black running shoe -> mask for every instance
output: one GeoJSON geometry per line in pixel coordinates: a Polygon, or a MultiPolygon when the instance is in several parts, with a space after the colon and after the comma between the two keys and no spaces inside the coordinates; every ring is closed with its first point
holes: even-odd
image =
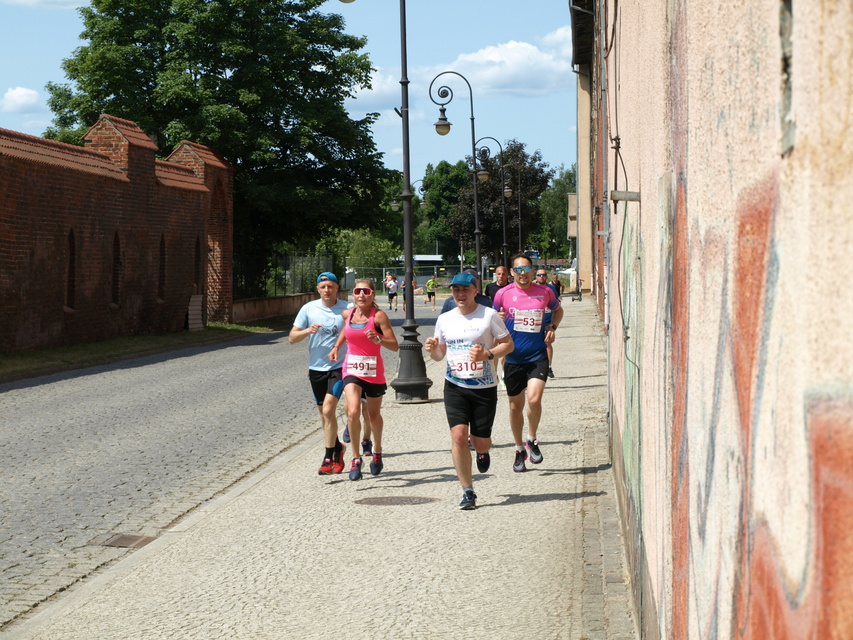
{"type": "Polygon", "coordinates": [[[459,506],[460,510],[473,510],[477,508],[476,502],[477,496],[472,490],[468,490],[464,492],[462,501],[461,501],[459,506]]]}
{"type": "Polygon", "coordinates": [[[549,367],[547,372],[548,378],[554,378],[555,376],[553,371],[551,367],[549,367]]]}
{"type": "Polygon", "coordinates": [[[529,451],[529,457],[530,461],[534,464],[540,464],[543,460],[543,456],[540,450],[538,440],[526,440],[526,446],[529,451]]]}
{"type": "Polygon", "coordinates": [[[382,459],[382,453],[374,451],[372,459],[370,463],[370,468],[371,474],[375,476],[380,474],[384,466],[382,459]]]}
{"type": "Polygon", "coordinates": [[[478,453],[476,459],[477,467],[480,473],[484,473],[487,472],[490,466],[490,454],[487,452],[482,454],[478,453]]]}
{"type": "Polygon", "coordinates": [[[515,457],[515,461],[513,465],[513,471],[517,473],[521,473],[527,471],[525,461],[527,458],[527,452],[523,450],[521,451],[516,451],[515,457]]]}
{"type": "Polygon", "coordinates": [[[351,462],[351,469],[349,473],[349,478],[352,482],[358,480],[362,478],[361,466],[362,460],[361,458],[353,458],[351,462]]]}

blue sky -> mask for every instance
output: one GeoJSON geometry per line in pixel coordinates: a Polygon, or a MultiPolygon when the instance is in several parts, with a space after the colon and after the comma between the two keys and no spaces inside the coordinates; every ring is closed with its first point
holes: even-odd
{"type": "MultiPolygon", "coordinates": [[[[570,166],[576,161],[576,100],[575,77],[571,68],[571,42],[568,3],[563,0],[539,0],[524,3],[517,0],[430,0],[408,0],[407,19],[411,168],[413,181],[421,177],[427,164],[446,160],[454,162],[470,155],[471,145],[469,92],[463,81],[450,75],[442,78],[455,92],[446,114],[454,126],[449,136],[437,136],[432,126],[439,114],[427,93],[431,79],[448,69],[463,74],[472,86],[476,138],[491,136],[503,142],[515,138],[527,144],[528,153],[539,149],[551,167],[570,166]]],[[[45,105],[47,82],[66,82],[60,64],[82,43],[77,37],[83,29],[75,8],[82,3],[72,0],[0,0],[0,127],[40,136],[53,117],[45,105]]],[[[374,111],[382,115],[374,127],[374,137],[388,167],[402,170],[401,120],[392,109],[400,106],[400,27],[399,2],[392,0],[357,0],[349,4],[328,0],[322,10],[344,15],[348,32],[368,37],[366,49],[376,70],[372,90],[362,92],[347,105],[355,118],[374,111]]]]}

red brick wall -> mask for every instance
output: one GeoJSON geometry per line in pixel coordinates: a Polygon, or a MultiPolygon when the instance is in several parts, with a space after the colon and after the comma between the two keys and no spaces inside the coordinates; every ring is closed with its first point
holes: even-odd
{"type": "Polygon", "coordinates": [[[166,162],[155,160],[156,147],[134,123],[105,115],[85,134],[86,149],[0,129],[0,353],[104,339],[115,336],[183,330],[189,298],[195,292],[206,294],[206,308],[215,310],[215,318],[229,320],[231,311],[231,276],[232,170],[221,158],[205,147],[184,141],[166,162]],[[73,268],[74,295],[73,307],[66,304],[70,268],[73,268]],[[69,237],[73,233],[73,266],[69,237]],[[212,273],[216,274],[215,285],[208,285],[212,273]],[[121,250],[117,261],[114,255],[116,246],[121,250]]]}

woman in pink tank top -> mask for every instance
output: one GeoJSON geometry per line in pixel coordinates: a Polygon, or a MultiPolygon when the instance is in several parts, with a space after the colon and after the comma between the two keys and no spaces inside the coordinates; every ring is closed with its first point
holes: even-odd
{"type": "Polygon", "coordinates": [[[353,289],[354,307],[343,312],[344,331],[339,334],[337,341],[329,356],[330,360],[337,362],[339,348],[346,341],[348,346],[343,367],[343,380],[352,450],[352,459],[349,480],[357,480],[361,478],[360,434],[361,430],[360,413],[362,393],[366,396],[367,411],[371,422],[373,437],[373,455],[370,467],[372,475],[378,475],[382,470],[382,433],[384,424],[381,414],[382,399],[387,387],[381,350],[383,346],[392,351],[398,351],[399,345],[386,313],[375,305],[376,287],[371,279],[357,279],[353,289]]]}

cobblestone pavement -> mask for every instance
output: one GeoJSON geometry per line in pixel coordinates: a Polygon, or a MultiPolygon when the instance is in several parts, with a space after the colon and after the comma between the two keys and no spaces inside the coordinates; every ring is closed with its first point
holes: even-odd
{"type": "Polygon", "coordinates": [[[102,545],[116,534],[156,536],[176,520],[318,429],[318,420],[307,382],[307,352],[303,345],[289,346],[284,333],[254,335],[234,342],[178,351],[124,362],[0,385],[0,449],[4,453],[0,474],[0,626],[96,570],[130,553],[127,549],[102,545]]]}
{"type": "MultiPolygon", "coordinates": [[[[138,447],[128,447],[127,461],[140,456],[170,466],[201,464],[202,455],[187,461],[180,456],[194,447],[165,445],[170,439],[194,441],[201,436],[185,428],[200,411],[213,420],[247,421],[229,402],[256,407],[269,421],[275,420],[279,449],[284,431],[295,443],[309,429],[312,434],[163,532],[151,522],[175,519],[169,509],[183,513],[193,505],[192,492],[166,491],[154,501],[164,513],[141,520],[133,531],[157,536],[156,540],[100,570],[11,625],[3,635],[11,639],[262,638],[479,638],[634,638],[635,634],[607,444],[605,354],[593,304],[564,302],[567,312],[555,347],[555,378],[548,385],[540,434],[545,461],[523,474],[514,474],[505,394],[500,393],[491,470],[474,478],[480,509],[459,512],[460,489],[453,470],[441,396],[443,364],[428,362],[428,374],[434,381],[429,404],[399,405],[389,392],[383,407],[386,427],[384,472],[353,483],[344,476],[317,477],[322,448],[314,414],[309,412],[292,431],[282,407],[289,395],[270,408],[280,393],[282,371],[251,376],[249,364],[222,369],[216,350],[177,359],[193,369],[222,372],[221,399],[213,409],[183,407],[181,420],[170,421],[163,406],[181,405],[165,391],[127,400],[142,417],[120,431],[142,434],[145,426],[157,423],[147,410],[166,424],[158,439],[165,463],[138,447]],[[252,379],[236,383],[244,373],[252,379]]],[[[74,446],[50,479],[20,480],[10,492],[23,505],[66,474],[98,462],[105,483],[87,487],[87,494],[70,513],[126,500],[126,493],[150,492],[143,464],[121,465],[118,454],[103,462],[103,429],[86,430],[88,446],[74,446]],[[15,495],[27,485],[27,497],[15,495]]],[[[256,454],[243,454],[243,467],[220,450],[207,466],[232,468],[230,474],[217,469],[205,481],[245,474],[268,449],[258,443],[256,454]]],[[[171,378],[161,363],[133,364],[142,376],[170,387],[171,378]]],[[[248,362],[264,358],[263,352],[288,350],[254,343],[227,347],[249,350],[248,362]]],[[[122,370],[95,374],[120,389],[122,370]]],[[[52,559],[62,571],[68,551],[55,547],[52,559]]],[[[253,439],[253,428],[235,429],[234,439],[253,439]]],[[[424,320],[420,338],[431,334],[431,320],[424,320]]],[[[78,406],[67,394],[55,406],[78,406]]],[[[28,533],[37,542],[43,534],[41,524],[28,533]]],[[[110,522],[102,531],[129,530],[110,522]]],[[[304,367],[305,352],[298,350],[300,372],[304,367]]],[[[48,448],[43,434],[34,440],[48,448]]]]}

